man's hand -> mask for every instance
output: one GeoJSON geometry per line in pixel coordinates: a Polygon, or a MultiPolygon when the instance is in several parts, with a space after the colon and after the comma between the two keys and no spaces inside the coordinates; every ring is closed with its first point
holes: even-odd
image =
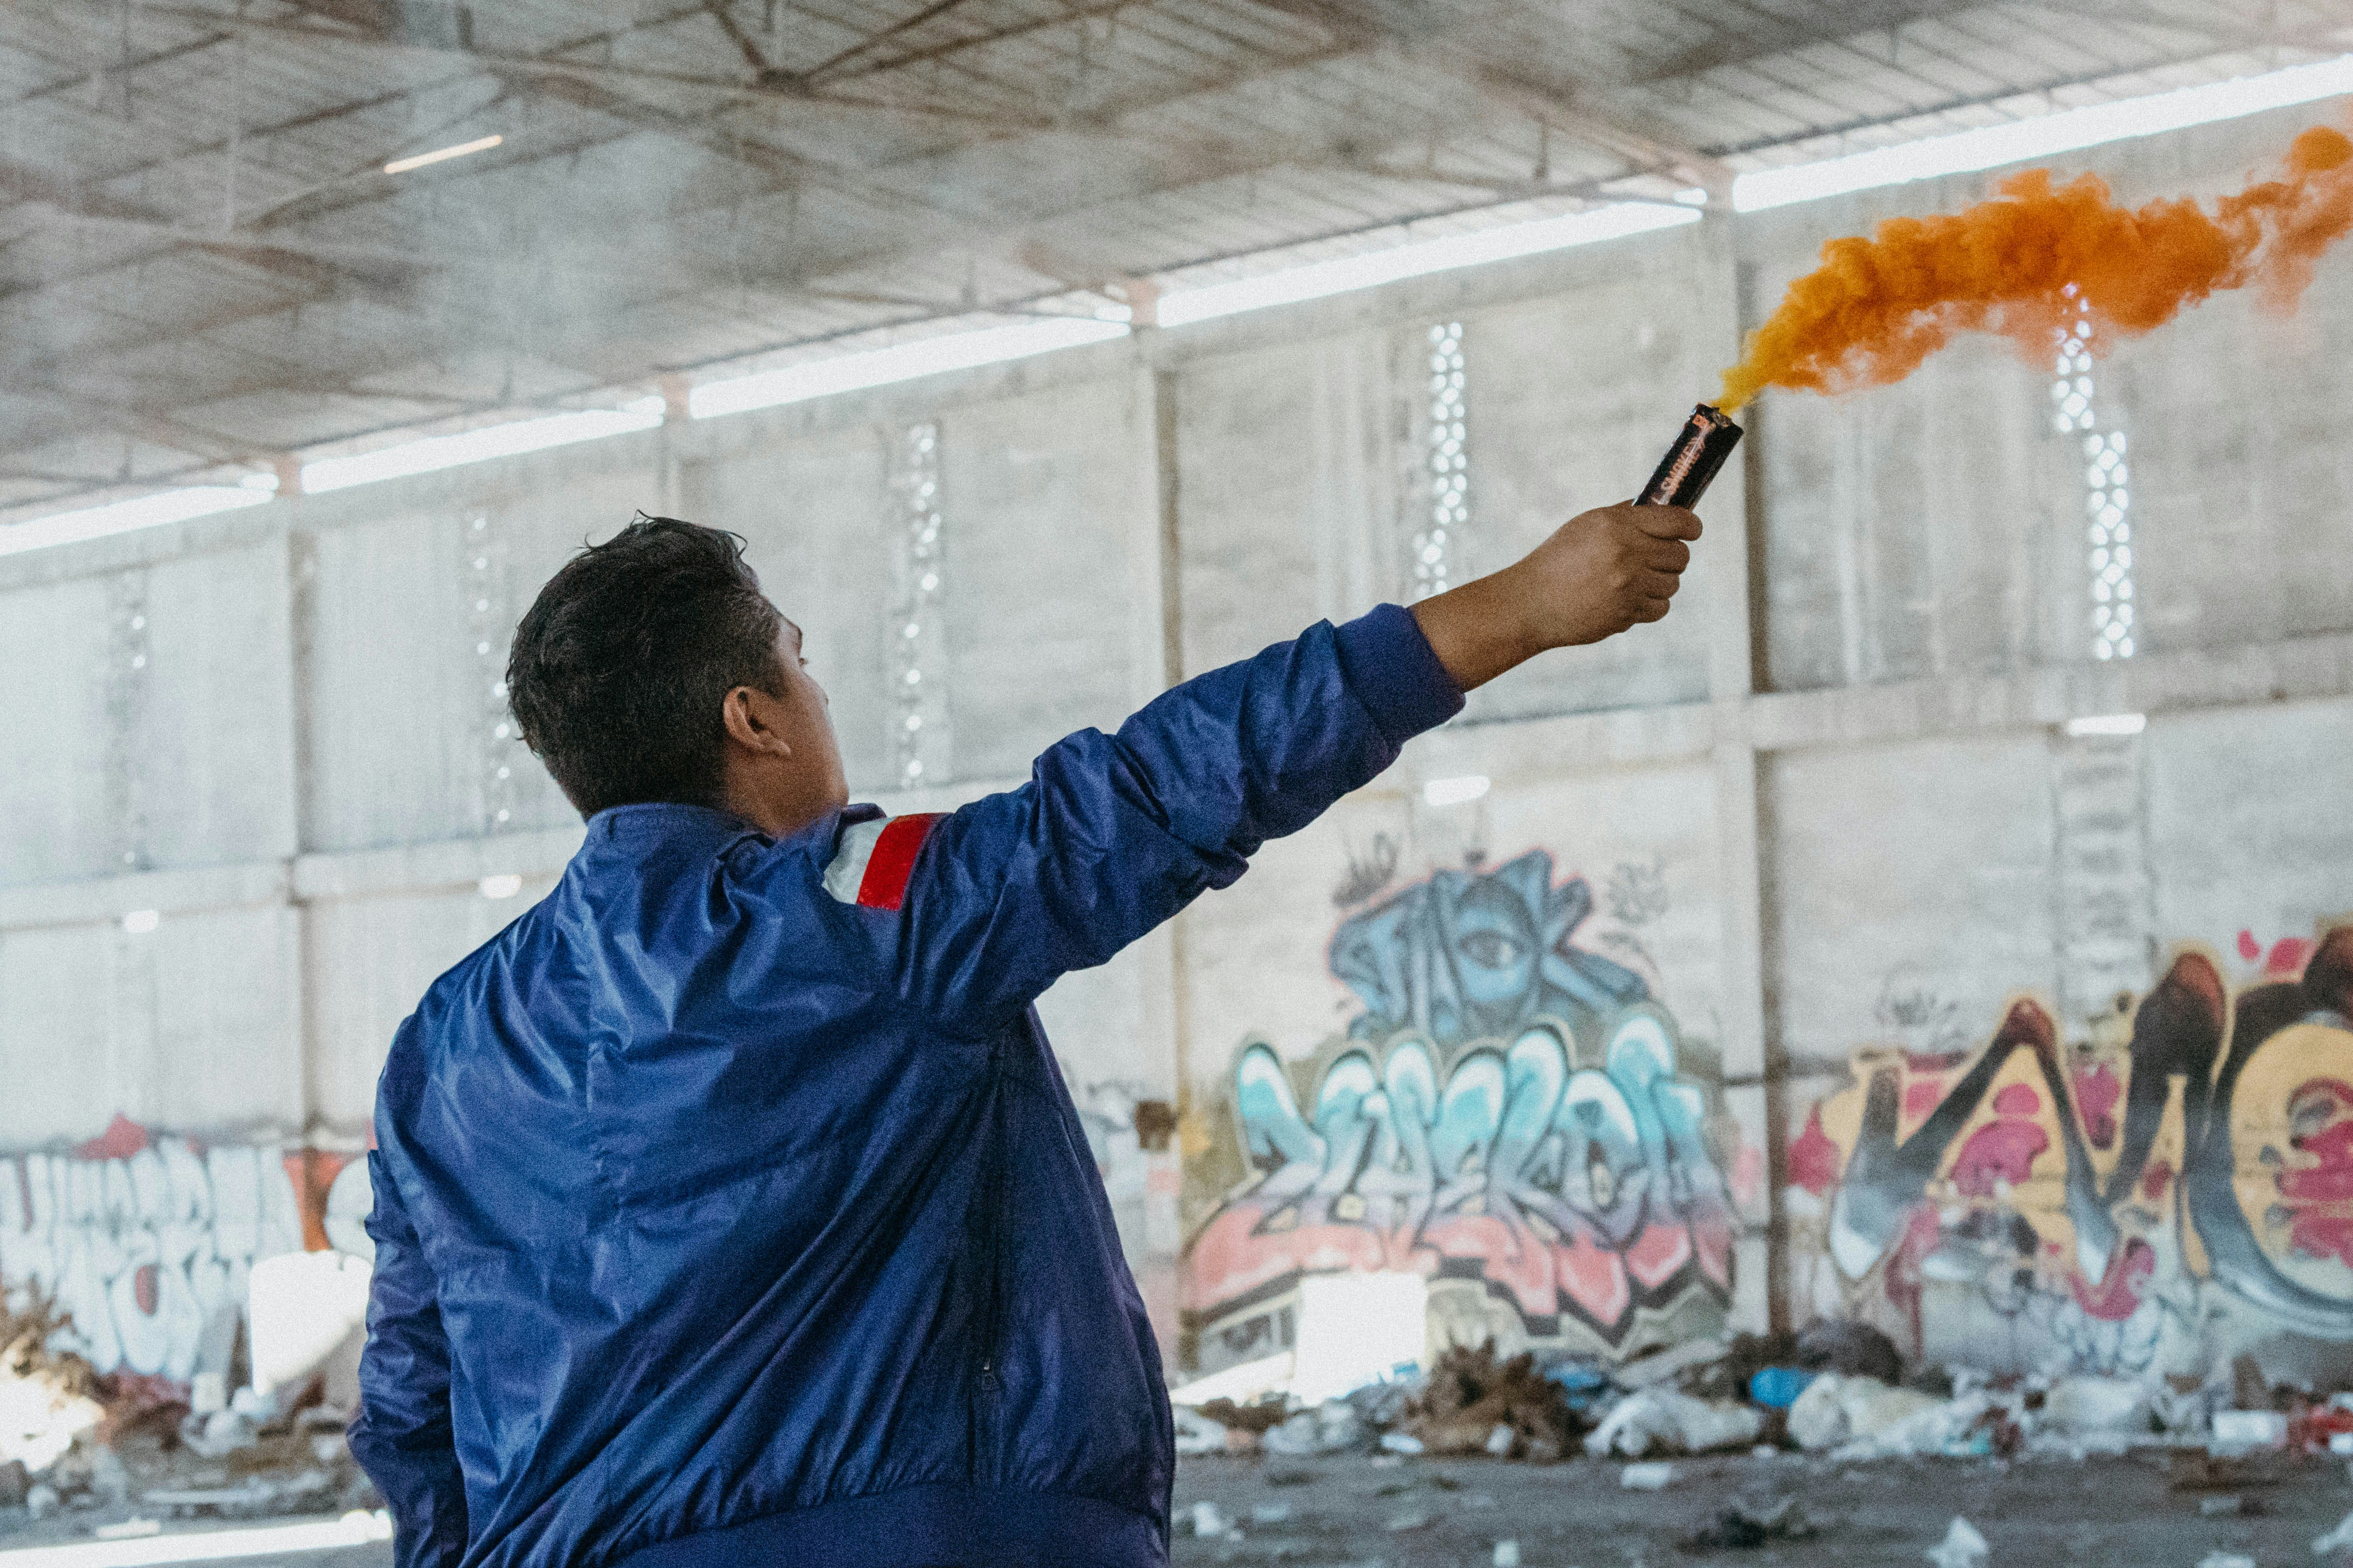
{"type": "Polygon", "coordinates": [[[1516,564],[1416,605],[1411,611],[1448,673],[1465,692],[1546,649],[1600,641],[1638,623],[1663,619],[1702,528],[1698,518],[1687,509],[1627,502],[1579,513],[1516,564]]]}

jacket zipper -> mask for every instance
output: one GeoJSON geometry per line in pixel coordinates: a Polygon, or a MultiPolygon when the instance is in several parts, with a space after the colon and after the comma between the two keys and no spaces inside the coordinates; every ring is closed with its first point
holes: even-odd
{"type": "Polygon", "coordinates": [[[976,1455],[976,1468],[994,1479],[1001,1468],[1001,1457],[997,1452],[1002,1394],[1001,1344],[1003,1294],[1001,1244],[1004,1223],[1007,1156],[1003,1080],[1001,1075],[992,1089],[988,1131],[989,1152],[985,1184],[981,1265],[985,1295],[980,1321],[980,1364],[978,1372],[978,1440],[984,1451],[976,1455]]]}

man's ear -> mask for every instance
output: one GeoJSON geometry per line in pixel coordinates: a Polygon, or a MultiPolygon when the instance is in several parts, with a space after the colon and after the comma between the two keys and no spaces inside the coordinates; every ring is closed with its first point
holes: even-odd
{"type": "Polygon", "coordinates": [[[787,757],[792,753],[782,729],[779,700],[749,685],[732,688],[723,700],[723,721],[730,741],[748,751],[787,757]]]}

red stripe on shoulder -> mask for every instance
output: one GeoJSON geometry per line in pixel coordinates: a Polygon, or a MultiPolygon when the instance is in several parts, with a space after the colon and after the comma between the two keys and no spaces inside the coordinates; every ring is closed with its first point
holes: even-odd
{"type": "Polygon", "coordinates": [[[883,828],[874,845],[857,894],[859,906],[894,911],[901,908],[918,851],[941,814],[920,814],[892,818],[883,828]]]}

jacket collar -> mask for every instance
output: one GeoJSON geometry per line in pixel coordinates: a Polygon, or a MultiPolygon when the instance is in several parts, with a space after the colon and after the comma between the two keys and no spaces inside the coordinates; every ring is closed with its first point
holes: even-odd
{"type": "Polygon", "coordinates": [[[730,812],[686,803],[649,802],[607,808],[587,820],[586,847],[592,851],[615,850],[634,856],[658,847],[674,852],[716,852],[735,840],[749,837],[767,842],[753,825],[730,812]]]}

